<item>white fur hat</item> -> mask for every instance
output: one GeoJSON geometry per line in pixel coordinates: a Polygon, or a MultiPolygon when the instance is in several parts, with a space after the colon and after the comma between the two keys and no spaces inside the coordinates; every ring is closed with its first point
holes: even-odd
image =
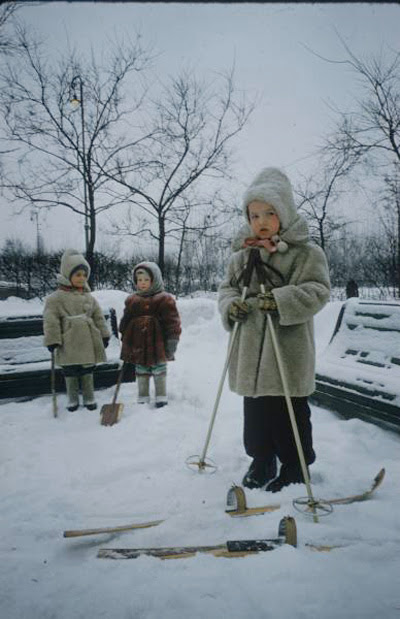
{"type": "Polygon", "coordinates": [[[279,218],[282,230],[287,229],[293,220],[297,217],[297,213],[291,184],[287,176],[281,170],[271,167],[266,167],[255,178],[246,191],[243,198],[243,210],[247,221],[249,220],[247,207],[253,201],[260,201],[265,202],[274,207],[279,218]]]}
{"type": "Polygon", "coordinates": [[[57,280],[59,284],[66,285],[70,285],[70,278],[73,271],[79,267],[83,267],[87,272],[89,278],[90,272],[90,268],[89,264],[81,253],[74,249],[67,249],[63,254],[61,259],[60,272],[57,276],[57,280]]]}

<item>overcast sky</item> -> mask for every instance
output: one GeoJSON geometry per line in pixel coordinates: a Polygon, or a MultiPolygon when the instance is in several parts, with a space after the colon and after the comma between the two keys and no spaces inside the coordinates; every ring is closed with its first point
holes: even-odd
{"type": "MultiPolygon", "coordinates": [[[[338,33],[357,55],[378,53],[386,48],[399,51],[400,6],[381,3],[318,4],[186,3],[50,2],[25,7],[18,13],[25,23],[47,39],[49,54],[63,53],[68,45],[82,50],[106,48],[108,40],[140,30],[145,45],[152,45],[159,55],[154,68],[157,75],[177,74],[181,68],[190,66],[193,70],[207,74],[228,68],[235,62],[236,86],[259,98],[259,104],[250,122],[236,143],[237,167],[237,191],[242,192],[243,188],[261,168],[267,165],[282,167],[296,183],[301,173],[310,174],[317,164],[312,155],[322,136],[332,125],[332,105],[349,110],[358,86],[346,65],[326,63],[310,52],[308,48],[325,57],[343,60],[344,52],[338,33]]],[[[42,215],[42,231],[48,247],[83,246],[78,223],[73,221],[69,212],[63,215],[59,212],[58,221],[53,217],[42,215]]],[[[6,237],[18,237],[23,229],[24,239],[35,239],[35,229],[27,214],[17,219],[11,217],[12,209],[1,199],[0,244],[6,237]]],[[[110,241],[100,234],[98,249],[110,241]]],[[[107,223],[100,220],[100,228],[107,223]]]]}

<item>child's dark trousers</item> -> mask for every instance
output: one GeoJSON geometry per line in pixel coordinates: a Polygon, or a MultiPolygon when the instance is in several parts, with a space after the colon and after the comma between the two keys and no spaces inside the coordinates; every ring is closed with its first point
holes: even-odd
{"type": "MultiPolygon", "coordinates": [[[[244,445],[247,454],[253,458],[264,460],[268,460],[275,455],[279,458],[280,462],[286,464],[294,464],[299,462],[297,450],[286,402],[284,396],[263,396],[255,398],[244,396],[244,445]]],[[[315,454],[312,441],[312,427],[310,419],[311,413],[308,403],[307,397],[292,397],[292,402],[306,463],[310,464],[315,461],[315,454]]]]}

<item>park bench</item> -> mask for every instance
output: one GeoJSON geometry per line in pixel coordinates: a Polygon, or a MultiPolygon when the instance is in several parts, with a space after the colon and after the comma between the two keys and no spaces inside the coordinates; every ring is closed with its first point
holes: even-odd
{"type": "Polygon", "coordinates": [[[385,302],[360,300],[355,298],[343,303],[330,343],[317,362],[316,381],[316,389],[310,400],[333,410],[348,418],[357,417],[387,428],[400,430],[400,302],[385,302]]]}
{"type": "MultiPolygon", "coordinates": [[[[0,316],[0,398],[29,398],[51,392],[50,369],[50,354],[43,342],[43,320],[40,314],[25,315],[0,316]]],[[[118,334],[115,310],[111,308],[103,311],[105,318],[112,333],[110,344],[107,350],[107,362],[97,365],[94,375],[95,388],[107,387],[116,384],[118,372],[120,367],[118,334]]],[[[56,390],[60,392],[65,392],[65,385],[62,373],[60,368],[56,368],[55,376],[56,390]]],[[[124,383],[128,379],[127,374],[124,383]]]]}

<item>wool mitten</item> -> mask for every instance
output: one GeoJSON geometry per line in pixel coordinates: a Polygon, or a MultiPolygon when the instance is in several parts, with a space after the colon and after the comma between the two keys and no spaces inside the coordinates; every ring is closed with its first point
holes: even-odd
{"type": "Polygon", "coordinates": [[[273,293],[270,291],[266,291],[268,292],[258,294],[257,296],[259,309],[264,312],[272,312],[277,310],[277,305],[273,293]]]}
{"type": "Polygon", "coordinates": [[[165,346],[165,350],[166,356],[168,360],[174,360],[174,355],[176,351],[178,343],[178,340],[170,339],[171,340],[167,340],[165,346]]]}
{"type": "Polygon", "coordinates": [[[238,300],[234,300],[230,305],[228,309],[228,316],[231,321],[236,322],[244,322],[247,318],[251,310],[251,308],[246,301],[238,300]]]}
{"type": "Polygon", "coordinates": [[[48,346],[47,345],[47,350],[48,348],[49,352],[53,352],[55,349],[59,347],[59,344],[52,344],[48,346]]]}

